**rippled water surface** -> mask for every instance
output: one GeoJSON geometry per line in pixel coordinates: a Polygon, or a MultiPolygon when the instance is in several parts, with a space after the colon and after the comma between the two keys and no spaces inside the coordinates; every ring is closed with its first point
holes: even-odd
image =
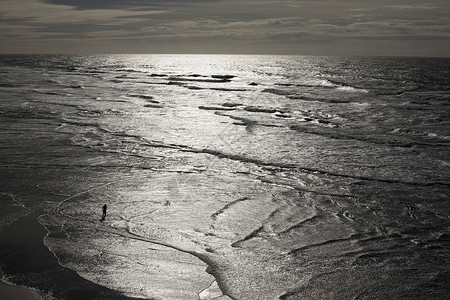
{"type": "MultiPolygon", "coordinates": [[[[164,299],[445,299],[449,293],[449,227],[450,59],[278,56],[98,55],[94,56],[0,56],[0,159],[2,200],[21,204],[38,213],[40,222],[50,231],[44,242],[63,265],[76,271],[85,278],[133,297],[164,299]],[[105,222],[100,222],[102,205],[109,205],[105,222]]],[[[3,274],[13,281],[16,275],[3,274]]]]}

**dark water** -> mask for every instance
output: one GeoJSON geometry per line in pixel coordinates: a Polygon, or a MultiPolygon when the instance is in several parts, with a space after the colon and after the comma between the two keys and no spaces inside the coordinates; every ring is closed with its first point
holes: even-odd
{"type": "MultiPolygon", "coordinates": [[[[305,57],[295,56],[96,55],[92,56],[0,56],[0,144],[1,192],[3,197],[37,212],[40,221],[50,232],[44,243],[57,256],[60,263],[96,283],[135,297],[169,299],[446,299],[450,291],[449,277],[450,95],[450,58],[305,57]],[[109,204],[105,222],[100,222],[103,203],[109,204]]],[[[18,274],[4,274],[13,283],[18,274]]]]}

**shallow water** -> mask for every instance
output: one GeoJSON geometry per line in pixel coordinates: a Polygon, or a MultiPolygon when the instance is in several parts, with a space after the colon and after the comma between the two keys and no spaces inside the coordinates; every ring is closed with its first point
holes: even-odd
{"type": "MultiPolygon", "coordinates": [[[[61,263],[92,281],[134,297],[165,299],[210,299],[217,297],[239,299],[384,299],[389,298],[444,299],[449,291],[449,129],[449,59],[271,56],[96,55],[92,56],[2,56],[0,66],[1,184],[1,193],[40,214],[39,221],[51,232],[44,241],[61,263]],[[100,222],[102,205],[108,203],[108,213],[104,222],[100,222]]],[[[6,274],[12,281],[16,274],[6,274]]]]}

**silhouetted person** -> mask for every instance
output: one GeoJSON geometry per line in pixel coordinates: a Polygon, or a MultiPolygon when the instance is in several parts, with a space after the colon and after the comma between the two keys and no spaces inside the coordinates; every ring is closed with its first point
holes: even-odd
{"type": "Polygon", "coordinates": [[[102,209],[103,214],[102,217],[101,222],[103,222],[105,220],[107,211],[107,206],[105,203],[102,209]]]}

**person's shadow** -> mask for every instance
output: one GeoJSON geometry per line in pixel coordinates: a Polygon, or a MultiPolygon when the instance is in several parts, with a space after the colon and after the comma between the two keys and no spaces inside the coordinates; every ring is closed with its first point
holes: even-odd
{"type": "Polygon", "coordinates": [[[105,203],[102,209],[102,213],[103,211],[102,217],[100,221],[101,222],[103,222],[104,221],[106,217],[107,206],[105,203]]]}

